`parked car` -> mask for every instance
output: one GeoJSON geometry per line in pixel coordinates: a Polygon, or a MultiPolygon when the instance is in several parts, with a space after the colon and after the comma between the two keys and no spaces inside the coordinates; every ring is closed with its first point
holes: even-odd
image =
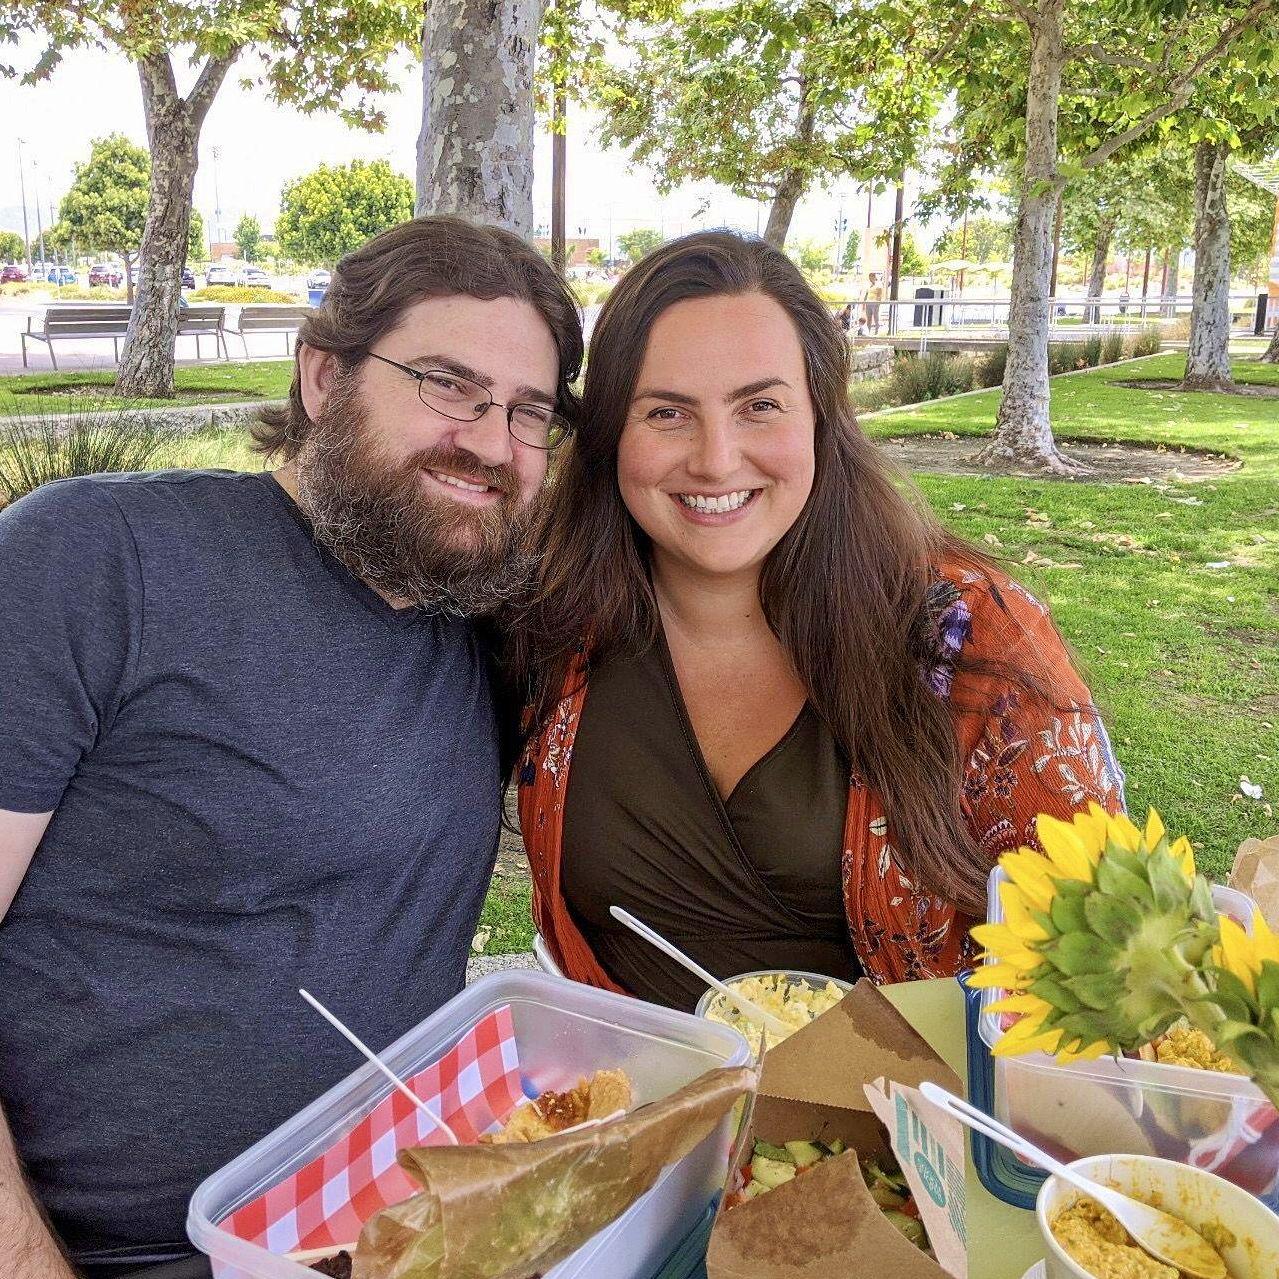
{"type": "Polygon", "coordinates": [[[193,271],[189,266],[184,266],[181,273],[181,286],[184,288],[195,288],[195,276],[193,271]]]}
{"type": "Polygon", "coordinates": [[[0,283],[25,283],[28,279],[27,271],[22,264],[8,264],[0,268],[0,283]]]}
{"type": "Polygon", "coordinates": [[[206,286],[234,286],[237,282],[237,274],[234,268],[226,265],[212,264],[206,270],[206,286]]]}
{"type": "Polygon", "coordinates": [[[262,268],[250,265],[245,267],[240,273],[239,282],[242,286],[249,287],[270,289],[272,285],[271,279],[262,268]]]}
{"type": "Polygon", "coordinates": [[[90,287],[103,286],[114,288],[119,287],[123,278],[121,269],[110,263],[98,263],[90,267],[88,281],[90,287]]]}
{"type": "Polygon", "coordinates": [[[78,277],[75,271],[66,266],[54,266],[47,269],[46,280],[60,287],[78,284],[78,277]]]}
{"type": "Polygon", "coordinates": [[[325,269],[318,269],[313,271],[307,276],[306,284],[307,289],[327,289],[331,282],[331,272],[325,269]]]}

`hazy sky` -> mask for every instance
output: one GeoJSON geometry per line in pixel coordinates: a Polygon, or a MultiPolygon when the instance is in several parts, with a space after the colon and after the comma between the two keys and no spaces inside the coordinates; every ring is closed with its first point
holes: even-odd
{"type": "MultiPolygon", "coordinates": [[[[274,225],[281,185],[321,163],[383,158],[408,177],[413,175],[421,99],[420,70],[405,57],[398,70],[399,92],[385,101],[389,128],[376,136],[351,129],[333,116],[307,115],[273,104],[229,77],[211,110],[202,133],[195,199],[211,236],[218,206],[226,239],[243,213],[257,217],[266,230],[274,225]]],[[[87,51],[69,55],[48,82],[32,87],[0,79],[0,229],[22,230],[18,174],[18,138],[22,139],[31,235],[36,233],[34,202],[38,192],[45,224],[71,179],[74,163],[87,158],[90,140],[116,130],[146,145],[140,91],[135,69],[125,59],[87,51]]],[[[624,152],[599,148],[581,112],[569,119],[567,218],[570,236],[582,228],[602,241],[639,225],[660,227],[668,236],[718,224],[754,230],[766,222],[767,208],[708,183],[685,187],[662,200],[646,170],[630,164],[624,152]],[[699,221],[694,216],[701,205],[709,205],[699,221]]],[[[801,204],[792,227],[792,238],[833,242],[840,202],[851,225],[865,231],[868,209],[867,193],[847,182],[833,192],[815,194],[801,204]]],[[[550,227],[550,137],[540,130],[535,155],[535,218],[550,227]]],[[[892,194],[875,199],[872,216],[877,229],[892,220],[892,194]]],[[[179,80],[185,89],[195,74],[182,67],[179,80]]],[[[36,46],[30,41],[19,53],[30,55],[36,46]]],[[[937,231],[919,236],[926,247],[937,231]]]]}

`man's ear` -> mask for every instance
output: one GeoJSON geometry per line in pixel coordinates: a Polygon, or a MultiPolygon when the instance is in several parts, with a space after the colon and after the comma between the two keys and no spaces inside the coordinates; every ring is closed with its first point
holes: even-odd
{"type": "Polygon", "coordinates": [[[309,418],[314,422],[322,410],[338,371],[337,357],[331,353],[320,350],[305,343],[299,343],[297,347],[297,361],[301,384],[301,393],[304,407],[309,418]]]}

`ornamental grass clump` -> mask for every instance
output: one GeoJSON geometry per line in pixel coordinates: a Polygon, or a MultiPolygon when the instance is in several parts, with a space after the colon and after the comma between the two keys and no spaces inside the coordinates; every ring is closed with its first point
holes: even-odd
{"type": "Polygon", "coordinates": [[[999,886],[1005,921],[972,929],[990,961],[973,974],[972,985],[1007,991],[990,1009],[1017,1017],[992,1050],[1002,1057],[1043,1050],[1066,1062],[1137,1051],[1184,1018],[1249,1073],[1270,1100],[1279,1106],[1279,940],[1257,913],[1250,933],[1215,911],[1208,881],[1196,871],[1189,842],[1183,837],[1171,842],[1157,813],[1152,810],[1143,829],[1094,805],[1068,823],[1041,814],[1036,827],[1043,852],[1024,847],[999,859],[1008,879],[999,886]]]}

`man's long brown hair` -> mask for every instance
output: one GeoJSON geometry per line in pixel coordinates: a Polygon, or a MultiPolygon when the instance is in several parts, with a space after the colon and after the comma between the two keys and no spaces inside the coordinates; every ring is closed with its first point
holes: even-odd
{"type": "MultiPolygon", "coordinates": [[[[593,665],[619,653],[642,651],[657,639],[660,618],[648,571],[648,539],[626,511],[617,482],[617,453],[653,323],[669,307],[685,299],[759,292],[775,300],[790,316],[803,347],[815,416],[815,480],[806,507],[763,564],[759,590],[766,618],[786,650],[812,705],[829,727],[857,777],[880,795],[904,872],[921,888],[941,895],[969,914],[984,914],[988,860],[970,834],[960,810],[962,768],[951,707],[931,689],[925,675],[938,658],[937,619],[929,614],[928,591],[943,560],[987,573],[993,566],[982,554],[941,527],[857,425],[848,395],[850,360],[846,337],[788,257],[764,242],[717,230],[669,242],[630,270],[605,303],[590,345],[579,434],[566,447],[537,533],[541,581],[514,629],[512,671],[531,697],[533,729],[548,722],[585,640],[593,665]]],[[[1009,671],[1011,678],[1032,693],[1050,695],[1040,673],[1009,671]]]]}

